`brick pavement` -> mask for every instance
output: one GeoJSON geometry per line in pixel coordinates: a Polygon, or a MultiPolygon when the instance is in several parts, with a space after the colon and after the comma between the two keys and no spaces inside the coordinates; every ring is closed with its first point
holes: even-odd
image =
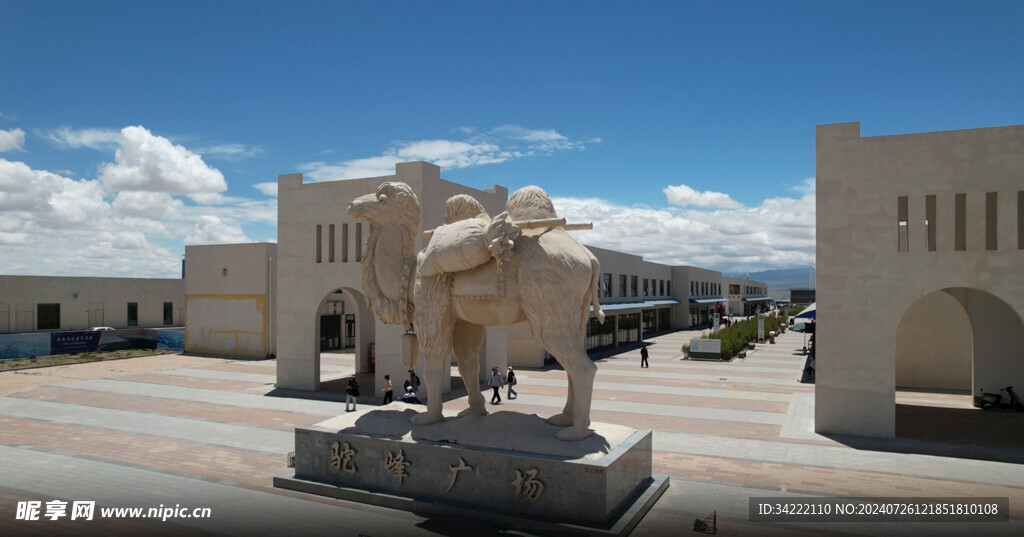
{"type": "MultiPolygon", "coordinates": [[[[633,533],[640,536],[689,533],[693,520],[716,510],[720,535],[959,535],[981,531],[988,535],[1024,534],[1024,464],[984,460],[991,453],[1014,461],[1024,450],[1014,415],[976,412],[963,395],[910,392],[897,393],[897,429],[904,437],[891,441],[854,442],[816,435],[811,428],[814,386],[797,383],[803,363],[801,334],[780,335],[777,345],[761,345],[745,359],[721,363],[682,360],[680,348],[693,334],[682,332],[650,338],[650,368],[639,369],[639,348],[599,359],[592,419],[655,430],[654,471],[671,475],[671,487],[633,533]],[[994,496],[1010,498],[1012,522],[979,524],[793,523],[756,524],[747,519],[747,499],[755,495],[797,500],[804,496],[994,496]],[[989,430],[1017,431],[1017,437],[980,439],[964,428],[981,420],[989,430]],[[937,446],[958,456],[922,455],[937,446]]],[[[56,384],[20,390],[0,400],[0,535],[127,534],[194,535],[198,534],[411,535],[508,534],[487,527],[424,519],[412,513],[310,496],[272,488],[271,477],[284,471],[284,456],[291,447],[290,428],[342,412],[342,403],[272,397],[274,361],[206,362],[182,367],[155,373],[127,371],[116,378],[66,382],[76,375],[55,378],[56,384]],[[88,498],[108,506],[150,506],[175,503],[212,509],[214,517],[201,520],[104,519],[89,525],[75,521],[14,521],[17,501],[88,498]]],[[[518,399],[488,409],[546,415],[559,411],[566,397],[565,373],[559,369],[519,369],[518,399]]],[[[352,355],[324,354],[322,376],[326,381],[352,370],[352,355]]],[[[464,396],[446,403],[446,408],[465,408],[464,396]]]]}

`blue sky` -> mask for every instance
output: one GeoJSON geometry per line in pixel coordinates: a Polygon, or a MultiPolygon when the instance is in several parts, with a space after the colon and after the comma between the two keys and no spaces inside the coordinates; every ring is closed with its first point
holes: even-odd
{"type": "Polygon", "coordinates": [[[540,185],[551,194],[560,213],[574,221],[593,221],[595,229],[576,235],[585,243],[642,255],[648,260],[738,272],[806,266],[814,259],[814,127],[819,124],[860,120],[864,136],[1024,124],[1024,46],[1018,35],[1024,22],[1023,2],[710,2],[92,2],[0,1],[0,274],[178,276],[184,245],[276,240],[276,175],[303,171],[308,182],[393,173],[395,161],[427,160],[442,166],[442,177],[475,187],[540,185]]]}

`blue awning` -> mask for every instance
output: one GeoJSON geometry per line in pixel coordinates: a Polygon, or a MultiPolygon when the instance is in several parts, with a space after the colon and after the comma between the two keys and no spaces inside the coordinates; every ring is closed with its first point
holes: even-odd
{"type": "Polygon", "coordinates": [[[773,299],[770,297],[751,297],[747,298],[743,298],[742,301],[746,302],[747,301],[770,301],[773,299]]]}
{"type": "MultiPolygon", "coordinates": [[[[637,309],[648,309],[661,306],[679,304],[678,300],[670,299],[665,300],[657,300],[637,302],[602,304],[601,305],[602,310],[606,312],[613,311],[617,311],[637,309]]],[[[590,311],[593,311],[592,306],[590,311]]]]}
{"type": "Polygon", "coordinates": [[[691,303],[706,304],[726,302],[728,300],[719,296],[715,298],[706,298],[696,299],[692,298],[688,300],[691,303]]]}

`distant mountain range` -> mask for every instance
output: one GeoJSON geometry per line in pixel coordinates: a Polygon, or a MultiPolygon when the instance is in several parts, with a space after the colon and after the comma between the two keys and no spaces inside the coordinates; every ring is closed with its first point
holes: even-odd
{"type": "MultiPolygon", "coordinates": [[[[775,269],[757,272],[749,272],[750,280],[763,281],[768,282],[768,295],[777,298],[788,298],[790,289],[807,289],[810,285],[810,267],[806,267],[787,269],[775,269]]],[[[749,275],[745,273],[722,273],[726,277],[744,277],[749,275]]]]}

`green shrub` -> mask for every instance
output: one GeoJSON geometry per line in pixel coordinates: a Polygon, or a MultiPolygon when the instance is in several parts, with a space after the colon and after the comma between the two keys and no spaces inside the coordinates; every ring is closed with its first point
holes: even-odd
{"type": "MultiPolygon", "coordinates": [[[[729,326],[721,329],[710,337],[721,341],[721,356],[723,360],[731,360],[741,351],[746,350],[749,343],[757,340],[757,317],[741,321],[734,322],[729,326]]],[[[772,314],[765,317],[764,329],[766,338],[769,331],[774,331],[778,332],[783,319],[772,314]]]]}

